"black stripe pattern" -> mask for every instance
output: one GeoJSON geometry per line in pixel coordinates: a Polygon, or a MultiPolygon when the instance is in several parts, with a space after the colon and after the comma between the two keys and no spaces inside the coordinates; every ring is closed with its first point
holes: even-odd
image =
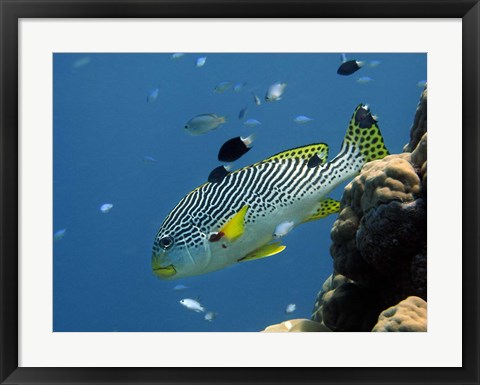
{"type": "Polygon", "coordinates": [[[228,174],[219,183],[207,183],[194,190],[178,203],[161,225],[154,242],[153,255],[161,253],[160,239],[169,236],[179,248],[194,248],[203,247],[204,241],[209,238],[211,233],[216,232],[244,206],[249,205],[245,218],[246,225],[262,220],[268,220],[268,215],[277,210],[281,210],[309,198],[312,203],[312,212],[316,209],[315,205],[329,193],[335,186],[352,177],[358,172],[366,161],[381,158],[388,154],[378,127],[366,106],[358,105],[353,114],[340,152],[331,162],[325,162],[328,155],[328,146],[324,144],[316,144],[286,151],[273,156],[263,161],[228,174]],[[309,159],[316,154],[321,154],[322,163],[315,167],[309,167],[309,159]]]}

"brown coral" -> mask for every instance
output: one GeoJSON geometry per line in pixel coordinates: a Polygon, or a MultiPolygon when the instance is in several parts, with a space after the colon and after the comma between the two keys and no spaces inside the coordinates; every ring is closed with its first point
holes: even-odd
{"type": "Polygon", "coordinates": [[[377,321],[379,312],[384,308],[378,295],[373,291],[367,288],[360,286],[351,280],[341,275],[336,275],[334,279],[330,276],[325,282],[320,293],[318,294],[312,319],[325,325],[333,331],[370,331],[373,326],[377,321]]]}
{"type": "Polygon", "coordinates": [[[332,274],[324,282],[321,290],[318,294],[315,302],[314,309],[313,313],[311,317],[312,320],[323,324],[323,305],[326,300],[331,296],[331,292],[344,283],[352,281],[342,275],[338,274],[334,276],[332,274]]]}
{"type": "Polygon", "coordinates": [[[311,319],[319,320],[334,331],[356,331],[371,330],[381,309],[394,305],[406,297],[413,296],[427,299],[426,250],[427,246],[426,239],[427,197],[426,193],[427,167],[426,96],[425,91],[419,104],[414,123],[418,129],[412,135],[411,145],[416,146],[413,152],[390,156],[366,164],[358,176],[345,188],[339,216],[332,227],[331,236],[333,242],[330,249],[334,262],[334,271],[343,277],[343,282],[325,293],[325,284],[311,319]]]}
{"type": "Polygon", "coordinates": [[[411,161],[411,154],[407,154],[393,155],[366,165],[361,172],[345,189],[342,201],[342,210],[332,229],[331,235],[333,242],[331,249],[335,270],[363,286],[397,292],[386,301],[396,301],[409,295],[426,296],[426,288],[418,284],[419,280],[423,282],[427,279],[412,273],[412,262],[418,264],[420,257],[426,249],[426,198],[420,194],[422,190],[422,181],[411,161]]]}
{"type": "Polygon", "coordinates": [[[396,305],[384,310],[380,315],[377,323],[372,330],[374,332],[427,332],[427,304],[423,299],[413,296],[407,298],[396,305]]]}

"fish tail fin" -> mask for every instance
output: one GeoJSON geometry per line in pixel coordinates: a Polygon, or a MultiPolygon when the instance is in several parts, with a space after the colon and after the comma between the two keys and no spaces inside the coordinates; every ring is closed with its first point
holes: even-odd
{"type": "Polygon", "coordinates": [[[340,152],[331,162],[337,165],[343,172],[343,176],[342,180],[346,180],[357,174],[363,166],[365,164],[371,161],[383,158],[389,154],[385,144],[377,122],[366,105],[359,104],[354,111],[348,126],[346,134],[344,138],[340,152]]]}

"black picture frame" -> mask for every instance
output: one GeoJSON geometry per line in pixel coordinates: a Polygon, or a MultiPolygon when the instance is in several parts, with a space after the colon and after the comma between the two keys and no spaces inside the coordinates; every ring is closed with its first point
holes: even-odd
{"type": "Polygon", "coordinates": [[[479,30],[480,7],[477,0],[370,0],[366,1],[340,0],[333,1],[323,0],[274,0],[244,1],[211,0],[207,1],[159,0],[142,1],[128,0],[52,0],[24,1],[0,0],[1,32],[0,54],[1,72],[0,116],[1,120],[0,197],[2,214],[0,225],[1,322],[0,327],[0,384],[127,384],[196,384],[200,383],[223,384],[338,384],[479,384],[479,349],[478,336],[479,326],[478,311],[479,307],[478,284],[480,278],[478,261],[479,241],[478,225],[479,143],[479,30]],[[462,267],[463,279],[463,329],[462,342],[463,366],[459,368],[180,368],[38,368],[18,367],[18,116],[18,21],[22,18],[133,18],[205,17],[214,18],[259,18],[314,18],[462,18],[463,104],[462,160],[463,164],[463,220],[463,263],[462,267]]]}

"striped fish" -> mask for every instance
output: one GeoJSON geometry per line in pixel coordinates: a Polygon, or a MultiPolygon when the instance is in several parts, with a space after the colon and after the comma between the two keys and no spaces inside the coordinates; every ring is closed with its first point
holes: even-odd
{"type": "Polygon", "coordinates": [[[340,203],[326,197],[336,186],[356,175],[366,162],[385,157],[388,153],[376,121],[367,106],[360,104],[353,113],[339,154],[327,163],[328,147],[325,143],[307,145],[282,152],[255,164],[230,173],[217,183],[205,183],[191,192],[179,202],[162,223],[154,241],[152,257],[152,268],[155,275],[163,279],[173,279],[212,272],[236,263],[267,257],[281,252],[285,247],[274,236],[275,229],[284,222],[293,222],[294,227],[308,221],[319,219],[339,211],[340,203]]]}

